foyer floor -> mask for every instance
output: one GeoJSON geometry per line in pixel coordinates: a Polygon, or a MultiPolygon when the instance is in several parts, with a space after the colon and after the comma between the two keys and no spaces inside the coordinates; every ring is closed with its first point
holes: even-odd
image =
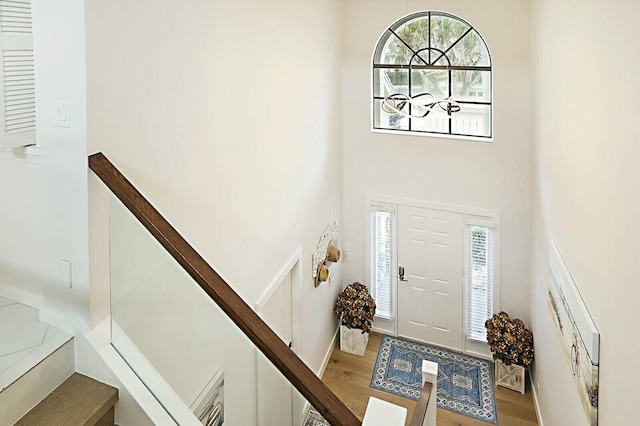
{"type": "Polygon", "coordinates": [[[38,320],[39,313],[37,309],[24,305],[6,298],[0,297],[0,392],[7,387],[56,349],[72,337],[57,327],[43,323],[38,320]]]}
{"type": "MultiPolygon", "coordinates": [[[[370,388],[369,386],[382,336],[377,333],[371,333],[365,356],[361,357],[341,352],[337,346],[334,349],[322,380],[354,413],[359,419],[363,418],[367,403],[370,396],[385,400],[404,407],[408,409],[407,425],[413,412],[415,401],[370,388]]],[[[496,399],[500,426],[537,426],[538,424],[529,383],[527,383],[527,393],[523,395],[512,390],[496,387],[496,399]]],[[[438,408],[437,417],[438,426],[484,426],[490,424],[438,408]]]]}

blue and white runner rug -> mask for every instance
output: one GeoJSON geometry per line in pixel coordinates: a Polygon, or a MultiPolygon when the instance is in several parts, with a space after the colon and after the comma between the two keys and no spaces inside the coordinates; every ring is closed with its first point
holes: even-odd
{"type": "Polygon", "coordinates": [[[494,424],[498,424],[495,398],[492,362],[423,344],[383,335],[371,381],[370,387],[415,400],[419,398],[422,387],[422,360],[424,359],[438,363],[437,406],[441,408],[494,424]]]}

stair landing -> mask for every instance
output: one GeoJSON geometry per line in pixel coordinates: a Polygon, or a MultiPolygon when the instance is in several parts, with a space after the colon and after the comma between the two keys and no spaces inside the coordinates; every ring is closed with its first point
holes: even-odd
{"type": "Polygon", "coordinates": [[[52,353],[73,337],[57,327],[43,323],[38,320],[38,310],[0,296],[0,392],[1,392],[52,353]]]}

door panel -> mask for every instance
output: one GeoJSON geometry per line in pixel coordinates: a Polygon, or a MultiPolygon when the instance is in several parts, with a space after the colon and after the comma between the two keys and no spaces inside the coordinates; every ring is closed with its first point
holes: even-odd
{"type": "Polygon", "coordinates": [[[463,339],[463,306],[462,273],[463,258],[462,245],[462,214],[407,206],[398,206],[398,265],[405,267],[405,280],[398,283],[398,335],[462,351],[463,339]]]}
{"type": "Polygon", "coordinates": [[[425,327],[427,322],[426,312],[423,308],[425,303],[427,302],[427,294],[424,288],[409,285],[410,297],[406,306],[407,310],[407,317],[413,327],[425,327]]]}

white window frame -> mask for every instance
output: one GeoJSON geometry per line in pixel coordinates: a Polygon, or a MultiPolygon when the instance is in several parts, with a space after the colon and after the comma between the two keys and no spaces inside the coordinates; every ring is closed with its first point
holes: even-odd
{"type": "MultiPolygon", "coordinates": [[[[374,47],[371,58],[370,79],[370,95],[371,103],[370,128],[373,133],[433,137],[448,139],[464,140],[493,143],[495,114],[494,109],[493,76],[492,59],[489,47],[478,29],[462,18],[454,14],[435,10],[426,10],[428,11],[413,12],[398,19],[382,32],[378,38],[374,47]],[[487,50],[489,66],[480,66],[468,65],[469,69],[476,69],[489,72],[489,99],[487,103],[490,107],[489,124],[489,135],[485,136],[453,132],[450,125],[448,131],[444,132],[398,129],[381,126],[376,126],[375,113],[375,76],[376,67],[383,65],[377,54],[381,44],[384,44],[389,37],[388,33],[393,29],[408,22],[428,16],[429,21],[432,15],[446,17],[467,25],[482,41],[487,50]]],[[[451,66],[434,66],[450,73],[451,66]]],[[[407,69],[408,65],[398,65],[397,69],[407,69]]],[[[471,104],[474,102],[460,101],[461,104],[471,104]]]]}
{"type": "Polygon", "coordinates": [[[467,333],[467,329],[469,321],[468,315],[470,310],[469,304],[471,288],[469,284],[470,270],[469,272],[470,258],[470,226],[477,226],[490,229],[492,233],[491,261],[492,265],[492,287],[491,291],[492,299],[492,312],[500,312],[500,243],[498,222],[495,217],[486,215],[469,214],[465,214],[464,219],[463,242],[463,256],[464,301],[465,353],[472,355],[483,357],[488,357],[491,355],[486,341],[480,341],[470,338],[467,333]]]}
{"type": "MultiPolygon", "coordinates": [[[[396,244],[397,240],[397,209],[396,205],[392,203],[380,202],[368,199],[366,211],[366,263],[366,270],[365,279],[371,293],[373,294],[372,266],[372,243],[371,239],[372,229],[371,213],[377,211],[391,213],[391,238],[392,244],[396,244]]],[[[397,247],[392,246],[391,271],[392,276],[391,283],[391,318],[376,315],[373,327],[374,331],[396,335],[397,299],[397,281],[395,272],[397,267],[397,247]]]]}
{"type": "MultiPolygon", "coordinates": [[[[394,213],[392,217],[392,238],[396,243],[392,253],[392,270],[397,271],[397,210],[399,205],[445,211],[463,214],[463,320],[464,326],[463,353],[489,359],[491,355],[487,343],[471,340],[466,336],[468,304],[469,297],[468,290],[468,264],[469,244],[467,223],[474,223],[481,226],[492,225],[493,229],[493,312],[500,312],[501,308],[500,247],[500,212],[496,210],[433,202],[372,193],[366,195],[366,236],[365,240],[366,266],[365,278],[367,285],[371,286],[371,225],[370,214],[372,209],[379,208],[393,209],[394,213]]],[[[397,337],[397,273],[392,281],[392,320],[376,317],[373,326],[374,331],[392,334],[397,337]]]]}

